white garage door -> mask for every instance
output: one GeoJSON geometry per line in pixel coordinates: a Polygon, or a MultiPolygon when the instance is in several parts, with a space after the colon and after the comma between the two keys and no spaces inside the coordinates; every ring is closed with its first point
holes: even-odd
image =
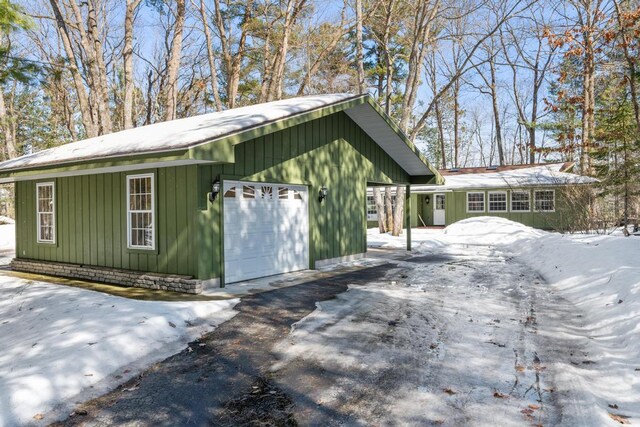
{"type": "Polygon", "coordinates": [[[308,192],[306,186],[230,181],[225,181],[223,185],[225,281],[229,283],[260,277],[305,269],[309,268],[309,259],[308,192]]]}

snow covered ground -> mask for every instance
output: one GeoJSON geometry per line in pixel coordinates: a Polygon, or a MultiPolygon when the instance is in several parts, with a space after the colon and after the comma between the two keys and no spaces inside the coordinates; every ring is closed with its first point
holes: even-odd
{"type": "MultiPolygon", "coordinates": [[[[608,236],[563,235],[535,230],[504,219],[481,217],[459,222],[440,232],[432,230],[413,230],[415,255],[424,257],[420,263],[403,262],[377,283],[350,288],[347,293],[319,305],[317,310],[294,326],[291,334],[277,347],[282,361],[273,368],[281,387],[294,396],[304,394],[310,403],[302,408],[307,416],[337,417],[348,413],[351,421],[379,424],[466,425],[570,425],[591,426],[637,424],[640,420],[640,239],[608,236]],[[309,366],[334,380],[318,385],[308,373],[309,366]]],[[[369,231],[369,242],[371,246],[403,248],[406,240],[369,231]]]]}
{"type": "Polygon", "coordinates": [[[131,300],[87,290],[24,280],[0,275],[0,426],[10,426],[51,421],[57,416],[67,416],[77,403],[101,394],[132,377],[151,364],[178,352],[188,343],[235,315],[233,308],[238,300],[183,302],[155,302],[131,300]]]}
{"type": "Polygon", "coordinates": [[[4,265],[9,263],[13,257],[15,252],[15,224],[0,224],[0,266],[4,265]]]}

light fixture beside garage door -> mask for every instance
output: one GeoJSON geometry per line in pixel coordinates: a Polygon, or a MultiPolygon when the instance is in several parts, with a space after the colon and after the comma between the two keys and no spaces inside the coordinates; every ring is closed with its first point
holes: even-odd
{"type": "Polygon", "coordinates": [[[211,191],[209,195],[209,201],[213,203],[216,199],[220,191],[220,182],[218,177],[212,182],[211,187],[211,191]]]}
{"type": "Polygon", "coordinates": [[[319,194],[318,199],[320,203],[327,197],[328,190],[327,189],[325,186],[322,186],[319,191],[319,194]]]}

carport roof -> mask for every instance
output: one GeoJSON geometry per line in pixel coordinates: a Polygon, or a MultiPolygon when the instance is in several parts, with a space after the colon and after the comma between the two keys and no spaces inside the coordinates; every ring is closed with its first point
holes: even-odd
{"type": "Polygon", "coordinates": [[[442,178],[391,119],[387,116],[369,95],[331,94],[299,97],[238,108],[143,126],[70,143],[13,159],[0,163],[0,183],[29,179],[141,169],[154,167],[204,163],[234,163],[234,146],[250,139],[341,111],[343,111],[358,125],[417,182],[442,183],[442,178]]]}

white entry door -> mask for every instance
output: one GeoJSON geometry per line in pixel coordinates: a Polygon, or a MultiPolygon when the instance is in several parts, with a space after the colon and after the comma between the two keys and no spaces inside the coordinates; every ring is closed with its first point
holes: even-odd
{"type": "Polygon", "coordinates": [[[434,200],[433,225],[445,225],[445,194],[434,194],[434,200]]]}
{"type": "Polygon", "coordinates": [[[225,282],[230,283],[309,268],[308,189],[303,186],[249,182],[225,181],[223,188],[225,282]]]}

